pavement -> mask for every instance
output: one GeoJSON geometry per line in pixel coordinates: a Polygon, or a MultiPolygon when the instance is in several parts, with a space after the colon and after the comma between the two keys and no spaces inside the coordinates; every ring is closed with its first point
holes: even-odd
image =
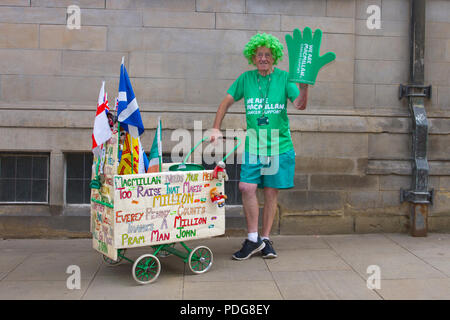
{"type": "MultiPolygon", "coordinates": [[[[161,300],[371,300],[423,299],[428,300],[441,299],[450,300],[450,234],[429,233],[427,237],[416,238],[406,234],[375,234],[288,236],[271,236],[279,257],[271,260],[262,259],[258,254],[245,261],[231,260],[231,254],[240,248],[243,239],[239,237],[221,237],[185,242],[192,248],[198,245],[208,246],[214,254],[213,266],[205,274],[193,274],[180,258],[173,256],[161,258],[161,273],[155,282],[145,285],[138,285],[132,277],[132,264],[126,261],[114,266],[104,263],[101,255],[92,249],[91,239],[0,239],[0,300],[9,299],[51,300],[55,299],[84,300],[140,299],[161,300]],[[68,289],[68,284],[76,284],[75,277],[78,273],[81,279],[79,288],[68,289]],[[79,267],[79,273],[75,272],[69,266],[79,267]]],[[[126,256],[132,259],[153,251],[150,247],[128,249],[126,256]]]]}

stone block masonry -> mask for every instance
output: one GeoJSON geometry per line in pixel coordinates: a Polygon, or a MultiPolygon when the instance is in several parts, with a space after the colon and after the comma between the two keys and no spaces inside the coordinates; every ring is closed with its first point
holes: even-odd
{"type": "MultiPolygon", "coordinates": [[[[288,112],[296,156],[295,189],[280,191],[274,234],[312,234],[394,232],[407,232],[409,205],[400,203],[400,188],[409,188],[411,184],[411,121],[406,101],[397,98],[399,84],[408,82],[409,46],[409,1],[355,0],[19,0],[2,0],[0,7],[0,154],[23,154],[44,153],[49,155],[49,203],[0,203],[0,236],[17,237],[54,235],[85,236],[89,234],[89,205],[68,205],[65,200],[67,152],[90,153],[92,128],[101,81],[105,81],[110,103],[117,94],[121,58],[124,57],[146,129],[142,142],[147,153],[153,140],[157,117],[161,116],[163,127],[163,153],[170,153],[176,142],[170,140],[171,133],[182,127],[192,132],[194,120],[201,121],[204,131],[212,125],[217,108],[228,88],[241,73],[252,68],[242,55],[243,47],[255,32],[269,32],[278,37],[284,46],[284,56],[278,67],[287,71],[289,64],[284,35],[296,28],[320,28],[323,32],[321,55],[330,50],[337,54],[336,60],[320,71],[315,86],[310,86],[308,108],[303,111],[296,110],[289,102],[288,112]],[[79,30],[69,30],[66,25],[68,5],[79,5],[81,26],[79,30]],[[381,11],[381,29],[368,29],[368,5],[377,5],[381,11]],[[24,216],[32,216],[25,225],[24,216]]],[[[430,167],[430,188],[434,189],[434,202],[430,209],[429,231],[449,232],[450,226],[450,1],[430,0],[426,2],[425,83],[433,85],[433,97],[425,103],[429,124],[428,156],[430,167]]],[[[243,103],[239,100],[229,111],[223,122],[223,129],[246,129],[243,103]]],[[[242,208],[235,207],[229,233],[245,229],[242,208]]]]}

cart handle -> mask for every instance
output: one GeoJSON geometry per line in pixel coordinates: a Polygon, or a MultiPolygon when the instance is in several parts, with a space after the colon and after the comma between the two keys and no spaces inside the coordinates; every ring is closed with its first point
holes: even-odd
{"type": "MultiPolygon", "coordinates": [[[[241,143],[241,139],[238,137],[225,137],[221,136],[220,138],[225,139],[230,139],[237,140],[238,142],[234,148],[221,160],[224,162],[225,162],[228,157],[239,147],[241,143]]],[[[184,165],[192,153],[199,145],[205,141],[210,139],[210,137],[205,137],[194,146],[194,148],[192,148],[185,158],[182,163],[184,165]]]]}

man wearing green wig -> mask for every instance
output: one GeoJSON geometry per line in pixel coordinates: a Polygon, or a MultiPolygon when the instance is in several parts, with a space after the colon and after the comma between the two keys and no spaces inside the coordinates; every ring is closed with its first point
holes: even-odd
{"type": "Polygon", "coordinates": [[[248,237],[243,243],[243,247],[231,256],[237,260],[245,260],[255,253],[262,251],[263,258],[276,258],[277,256],[269,237],[277,207],[277,200],[279,189],[286,189],[294,187],[295,159],[295,154],[291,137],[287,112],[287,98],[291,101],[297,110],[304,110],[307,104],[308,94],[308,84],[290,82],[288,72],[273,67],[283,58],[283,46],[275,36],[265,33],[254,35],[246,45],[243,52],[249,63],[256,66],[256,70],[252,70],[242,73],[228,90],[218,109],[211,132],[211,142],[222,136],[220,128],[223,119],[227,111],[234,102],[244,98],[246,114],[247,130],[239,187],[242,194],[243,205],[247,223],[248,237]],[[264,202],[262,232],[261,236],[258,235],[258,222],[259,208],[256,193],[258,187],[264,189],[264,202]]]}

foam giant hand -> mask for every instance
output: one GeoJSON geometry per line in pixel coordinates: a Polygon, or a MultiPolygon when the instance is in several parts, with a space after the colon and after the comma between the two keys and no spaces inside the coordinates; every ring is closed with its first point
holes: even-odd
{"type": "Polygon", "coordinates": [[[320,29],[316,29],[313,36],[310,28],[306,27],[303,31],[303,37],[299,29],[295,29],[292,37],[290,34],[286,34],[285,38],[288,49],[289,61],[289,81],[309,84],[314,85],[319,71],[322,67],[336,58],[335,53],[329,52],[320,57],[319,55],[322,35],[322,31],[320,29]]]}

